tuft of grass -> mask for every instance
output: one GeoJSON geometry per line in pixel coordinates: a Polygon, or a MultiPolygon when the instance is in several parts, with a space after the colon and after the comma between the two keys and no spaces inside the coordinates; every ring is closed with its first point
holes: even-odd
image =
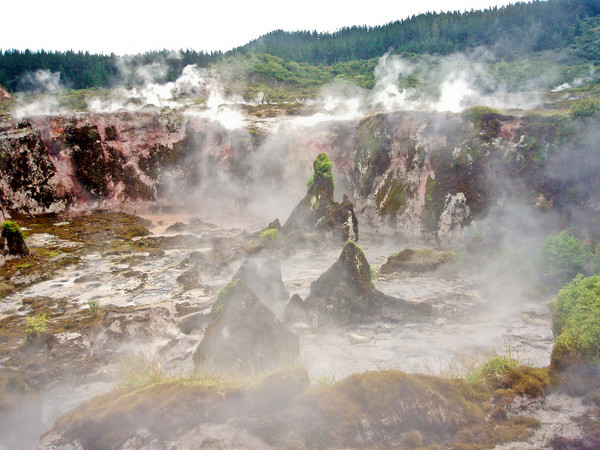
{"type": "Polygon", "coordinates": [[[121,365],[122,369],[122,374],[125,381],[124,385],[135,387],[140,387],[165,381],[166,377],[166,372],[164,371],[162,362],[155,358],[152,358],[142,353],[125,355],[121,365]]]}
{"type": "Polygon", "coordinates": [[[96,299],[89,299],[87,302],[90,312],[94,313],[95,315],[98,311],[99,307],[99,301],[96,299]]]}
{"type": "Polygon", "coordinates": [[[482,364],[474,364],[467,372],[464,377],[465,381],[472,385],[480,385],[486,387],[492,386],[498,383],[507,374],[521,365],[519,359],[514,355],[510,346],[508,346],[505,354],[500,354],[494,351],[491,358],[482,364]]]}
{"type": "Polygon", "coordinates": [[[334,372],[324,372],[322,373],[316,377],[315,382],[318,388],[319,387],[325,387],[333,384],[337,381],[336,376],[334,372]]]}
{"type": "Polygon", "coordinates": [[[203,371],[196,370],[191,373],[186,375],[165,370],[163,362],[159,359],[155,357],[151,357],[143,353],[127,354],[122,361],[121,368],[125,386],[136,388],[144,388],[158,384],[175,383],[179,383],[185,386],[199,386],[212,389],[218,392],[224,392],[230,389],[238,389],[243,383],[239,380],[234,378],[203,371]]]}

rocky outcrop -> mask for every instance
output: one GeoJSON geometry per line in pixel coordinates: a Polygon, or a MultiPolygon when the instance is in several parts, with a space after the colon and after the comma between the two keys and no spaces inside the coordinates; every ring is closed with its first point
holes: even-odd
{"type": "Polygon", "coordinates": [[[337,203],[334,199],[334,185],[332,171],[333,165],[325,153],[321,153],[313,162],[314,172],[309,181],[308,191],[306,195],[294,209],[282,229],[283,234],[289,237],[298,233],[316,236],[323,242],[330,236],[341,241],[358,240],[358,222],[352,204],[345,194],[342,204],[337,203]]]}
{"type": "Polygon", "coordinates": [[[0,235],[0,255],[21,257],[29,255],[30,252],[26,244],[21,230],[18,224],[12,221],[8,220],[2,223],[0,235]]]}
{"type": "Polygon", "coordinates": [[[223,208],[225,202],[242,211],[253,201],[279,205],[298,195],[298,183],[307,175],[302,171],[317,155],[326,152],[334,164],[330,177],[317,174],[300,209],[293,214],[287,228],[311,228],[317,235],[333,223],[345,224],[337,235],[356,238],[353,210],[363,224],[441,240],[455,238],[466,225],[493,205],[501,193],[515,193],[531,203],[576,219],[598,235],[597,225],[588,218],[598,213],[597,180],[594,152],[596,121],[573,120],[564,116],[505,116],[477,108],[462,114],[398,112],[368,116],[358,121],[323,123],[310,127],[281,126],[275,131],[249,129],[229,130],[201,115],[176,111],[147,109],[133,113],[94,114],[83,113],[64,116],[40,116],[19,121],[3,116],[0,120],[0,205],[5,216],[12,211],[34,214],[95,207],[134,210],[162,201],[176,205],[223,208]],[[348,199],[333,210],[332,182],[333,175],[338,189],[348,192],[348,199]]]}
{"type": "Polygon", "coordinates": [[[305,317],[315,325],[325,325],[331,322],[345,324],[368,322],[381,319],[383,314],[394,314],[396,319],[400,316],[413,316],[430,314],[431,310],[428,305],[418,304],[395,298],[387,295],[377,290],[372,282],[372,277],[370,265],[361,249],[354,243],[350,241],[345,246],[338,260],[312,284],[308,298],[301,304],[296,297],[289,303],[286,313],[287,318],[297,318],[303,311],[305,317]]]}
{"type": "Polygon", "coordinates": [[[212,308],[214,319],[207,328],[204,337],[195,351],[194,358],[199,366],[218,372],[233,372],[245,374],[253,374],[272,371],[276,368],[289,365],[298,359],[300,349],[298,337],[286,328],[265,305],[261,303],[256,294],[241,281],[235,280],[226,286],[217,296],[217,301],[212,308]]]}
{"type": "Polygon", "coordinates": [[[5,212],[15,211],[34,214],[95,207],[124,210],[131,210],[164,197],[176,184],[179,196],[196,188],[202,177],[208,183],[213,172],[203,165],[207,163],[217,166],[231,154],[232,149],[245,144],[238,138],[231,137],[215,123],[195,116],[185,116],[178,112],[149,110],[144,112],[105,114],[77,114],[66,116],[39,116],[19,121],[4,117],[0,118],[0,201],[5,212]]]}
{"type": "Polygon", "coordinates": [[[256,254],[251,255],[246,259],[231,279],[241,281],[255,293],[259,299],[273,311],[277,315],[281,314],[289,297],[286,291],[282,278],[281,265],[278,258],[274,253],[267,250],[264,250],[256,254]]]}

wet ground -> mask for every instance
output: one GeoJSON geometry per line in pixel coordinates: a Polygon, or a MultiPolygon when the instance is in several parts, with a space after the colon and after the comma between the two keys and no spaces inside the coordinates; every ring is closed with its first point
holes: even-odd
{"type": "MultiPolygon", "coordinates": [[[[460,373],[478,358],[485,358],[491,352],[505,353],[508,349],[525,364],[548,366],[552,343],[551,320],[547,299],[522,298],[504,305],[486,296],[487,288],[481,280],[439,270],[437,273],[376,275],[374,281],[378,289],[392,296],[430,304],[435,309],[432,317],[414,322],[394,323],[372,323],[340,328],[316,329],[301,323],[291,325],[301,338],[302,362],[314,380],[324,377],[338,380],[352,373],[376,369],[397,368],[405,371],[437,374],[460,373]]],[[[216,271],[199,271],[198,283],[184,284],[178,278],[190,268],[190,256],[197,252],[208,255],[215,240],[230,241],[232,246],[242,230],[205,224],[180,231],[167,230],[168,225],[176,221],[177,217],[164,217],[149,228],[158,236],[191,235],[197,237],[188,248],[181,243],[159,251],[144,251],[137,247],[84,251],[87,244],[60,238],[50,233],[30,233],[27,242],[32,249],[49,245],[80,253],[76,263],[62,267],[46,279],[33,280],[21,279],[28,286],[5,297],[0,303],[0,320],[13,316],[30,314],[30,310],[22,307],[30,299],[53,299],[78,310],[89,310],[95,302],[104,311],[117,307],[129,307],[132,311],[149,307],[166,311],[163,319],[157,319],[138,336],[132,331],[113,353],[142,352],[159,356],[170,370],[190,370],[191,354],[202,336],[202,326],[184,333],[176,321],[208,314],[218,290],[228,282],[242,262],[242,258],[230,258],[216,271]],[[180,313],[183,304],[189,313],[180,313]]],[[[113,358],[72,383],[62,382],[51,383],[37,399],[43,405],[42,414],[35,414],[39,423],[31,434],[36,435],[49,426],[57,415],[98,393],[108,391],[118,380],[113,358]]],[[[304,250],[281,256],[282,277],[289,296],[296,293],[305,299],[312,283],[338,259],[341,248],[325,246],[315,250],[304,250]]],[[[369,262],[378,269],[389,255],[402,249],[400,244],[385,244],[377,234],[363,233],[360,244],[369,262]]],[[[106,335],[71,336],[67,333],[60,336],[65,342],[82,338],[90,352],[98,342],[110,342],[106,335]]],[[[26,410],[4,419],[5,423],[28,414],[26,410]]],[[[281,317],[285,304],[273,311],[281,317]]],[[[68,226],[68,220],[53,224],[61,227],[68,226]]],[[[64,258],[66,253],[58,253],[51,258],[64,258]]],[[[63,361],[67,373],[69,361],[63,361]]],[[[145,238],[136,236],[131,242],[145,238]]]]}

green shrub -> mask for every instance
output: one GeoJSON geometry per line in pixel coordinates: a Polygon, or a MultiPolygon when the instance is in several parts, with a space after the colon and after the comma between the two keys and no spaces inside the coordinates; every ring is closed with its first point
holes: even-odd
{"type": "Polygon", "coordinates": [[[543,244],[541,252],[541,268],[543,280],[554,286],[559,286],[569,281],[579,273],[585,273],[585,267],[590,260],[591,254],[586,250],[582,241],[563,230],[557,234],[548,236],[543,244]]]}
{"type": "Polygon", "coordinates": [[[553,314],[553,331],[555,338],[555,345],[553,351],[553,361],[558,364],[566,357],[573,362],[589,362],[600,367],[600,274],[585,278],[579,275],[559,291],[555,301],[551,306],[553,314]]]}
{"type": "Polygon", "coordinates": [[[579,100],[573,102],[570,107],[571,114],[575,117],[589,117],[597,115],[600,111],[600,100],[596,98],[588,98],[579,100]]]}

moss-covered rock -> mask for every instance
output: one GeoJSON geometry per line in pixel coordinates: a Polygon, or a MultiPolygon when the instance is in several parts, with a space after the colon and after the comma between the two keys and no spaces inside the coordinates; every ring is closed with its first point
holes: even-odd
{"type": "Polygon", "coordinates": [[[294,209],[282,228],[283,235],[289,237],[298,232],[316,235],[322,240],[326,235],[342,241],[350,239],[358,241],[358,221],[355,215],[352,202],[345,196],[341,204],[334,201],[334,185],[332,171],[332,164],[327,155],[323,153],[317,157],[313,163],[314,172],[308,184],[308,193],[294,209]]]}
{"type": "Polygon", "coordinates": [[[335,384],[306,392],[293,400],[290,408],[295,419],[294,428],[303,438],[307,448],[346,447],[352,448],[363,447],[377,448],[384,447],[399,447],[407,432],[417,429],[427,443],[442,442],[463,428],[481,426],[485,423],[485,411],[482,405],[482,395],[464,382],[420,375],[409,375],[399,371],[387,370],[353,375],[335,384]]]}
{"type": "Polygon", "coordinates": [[[29,255],[30,251],[25,242],[24,237],[19,225],[15,221],[7,220],[2,223],[0,235],[0,254],[20,257],[29,255]]]}
{"type": "Polygon", "coordinates": [[[311,285],[310,293],[300,309],[298,303],[294,307],[296,311],[304,310],[312,319],[313,323],[320,325],[333,321],[341,324],[372,321],[381,318],[384,308],[409,315],[422,314],[428,314],[432,311],[427,305],[417,304],[392,297],[377,290],[372,283],[370,265],[361,249],[354,242],[350,241],[345,246],[338,260],[311,285]]]}
{"type": "Polygon", "coordinates": [[[381,267],[379,271],[383,274],[387,274],[397,272],[422,272],[434,270],[443,264],[452,260],[454,254],[450,251],[444,251],[426,248],[413,250],[407,248],[398,253],[391,256],[386,261],[381,267]]]}
{"type": "Polygon", "coordinates": [[[208,326],[204,337],[195,351],[194,356],[197,365],[219,371],[247,373],[256,373],[267,372],[294,362],[299,356],[300,347],[298,337],[286,328],[243,281],[235,280],[228,285],[219,296],[213,310],[214,319],[208,326]]]}

